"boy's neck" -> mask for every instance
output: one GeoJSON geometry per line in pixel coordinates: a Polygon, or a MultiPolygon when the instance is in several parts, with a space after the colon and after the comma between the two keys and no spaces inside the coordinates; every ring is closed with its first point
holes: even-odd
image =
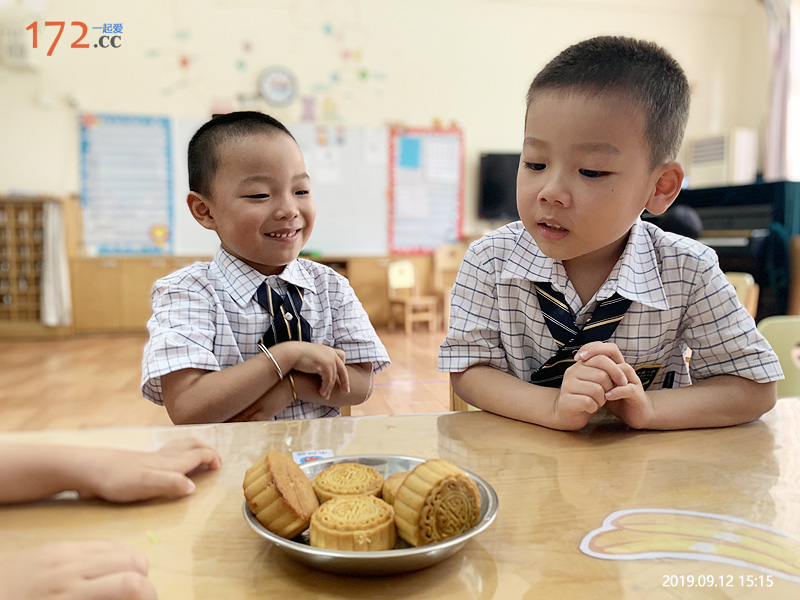
{"type": "Polygon", "coordinates": [[[608,248],[571,259],[563,261],[564,268],[569,279],[576,291],[583,306],[587,304],[605,282],[621,256],[627,243],[627,235],[617,242],[617,247],[612,249],[608,248]]]}

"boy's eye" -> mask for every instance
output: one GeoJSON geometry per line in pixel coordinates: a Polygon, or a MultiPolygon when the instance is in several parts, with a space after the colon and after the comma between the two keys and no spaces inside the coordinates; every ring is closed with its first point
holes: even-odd
{"type": "Polygon", "coordinates": [[[254,194],[252,195],[248,195],[244,196],[247,198],[256,199],[265,199],[269,197],[269,195],[267,194],[254,194]]]}
{"type": "Polygon", "coordinates": [[[533,163],[525,162],[524,165],[526,169],[529,169],[535,171],[541,171],[545,169],[546,165],[542,163],[533,163]]]}
{"type": "Polygon", "coordinates": [[[609,172],[593,170],[584,169],[580,169],[579,172],[582,175],[588,178],[598,178],[603,177],[609,175],[609,172]]]}
{"type": "Polygon", "coordinates": [[[305,195],[309,194],[309,191],[307,190],[299,190],[295,192],[295,195],[305,195]]]}

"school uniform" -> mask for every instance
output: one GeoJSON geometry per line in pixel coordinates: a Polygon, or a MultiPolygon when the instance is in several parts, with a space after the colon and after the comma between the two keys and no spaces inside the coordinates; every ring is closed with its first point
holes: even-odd
{"type": "MultiPolygon", "coordinates": [[[[264,283],[286,299],[287,305],[298,304],[298,294],[288,294],[293,287],[299,294],[299,305],[292,308],[308,322],[311,342],[340,349],[346,353],[346,363],[372,363],[373,372],[377,373],[389,365],[389,358],[366,313],[346,279],[325,265],[304,259],[297,259],[288,264],[279,275],[265,276],[221,248],[210,262],[198,262],[157,281],[152,290],[153,315],[146,324],[151,335],[143,355],[142,394],[152,402],[162,405],[161,377],[168,373],[188,368],[216,371],[238,364],[259,353],[258,345],[271,326],[272,317],[259,302],[257,291],[264,283]]],[[[339,409],[297,400],[277,415],[274,419],[297,419],[340,415],[339,409]]]]}
{"type": "Polygon", "coordinates": [[[737,375],[760,383],[783,379],[780,363],[720,269],[715,252],[700,242],[669,233],[639,219],[634,223],[621,258],[597,293],[584,307],[561,262],[543,254],[521,222],[511,223],[470,244],[451,294],[451,311],[449,332],[439,349],[438,367],[441,372],[461,372],[474,365],[489,365],[528,382],[559,349],[540,307],[535,284],[545,282],[560,294],[572,313],[576,330],[584,326],[598,303],[610,299],[615,293],[631,302],[608,341],[617,345],[626,361],[636,369],[648,389],[685,386],[718,375],[737,375]],[[691,348],[691,360],[686,359],[691,348]]]}

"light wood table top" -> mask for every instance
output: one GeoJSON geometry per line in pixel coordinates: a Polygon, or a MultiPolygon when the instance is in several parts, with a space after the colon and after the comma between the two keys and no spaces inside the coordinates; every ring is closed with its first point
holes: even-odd
{"type": "Polygon", "coordinates": [[[122,506],[60,498],[32,504],[0,508],[0,556],[54,540],[112,539],[125,542],[149,556],[151,578],[163,599],[338,598],[709,598],[800,598],[800,402],[786,398],[760,422],[726,429],[671,432],[636,432],[614,424],[576,433],[558,432],[480,412],[195,426],[0,433],[0,442],[44,442],[155,450],[168,441],[191,435],[216,447],[223,457],[222,470],[196,475],[196,493],[182,500],[122,506]],[[331,449],[335,455],[390,454],[445,458],[483,477],[499,494],[498,519],[452,557],[432,567],[400,576],[369,578],[337,576],[299,564],[252,531],[242,517],[242,482],[244,472],[256,459],[271,449],[287,451],[331,449]],[[605,520],[616,511],[632,511],[620,515],[601,532],[605,520]],[[678,553],[682,558],[648,558],[655,553],[678,553]],[[597,531],[584,553],[582,540],[597,531]]]}

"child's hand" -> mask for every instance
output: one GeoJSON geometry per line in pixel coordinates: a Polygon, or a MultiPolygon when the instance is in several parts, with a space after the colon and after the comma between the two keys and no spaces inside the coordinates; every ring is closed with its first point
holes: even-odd
{"type": "Polygon", "coordinates": [[[614,387],[605,394],[608,410],[631,427],[638,429],[647,427],[654,415],[654,408],[652,402],[646,393],[638,376],[631,365],[624,363],[622,367],[629,382],[627,385],[614,387]]]}
{"type": "Polygon", "coordinates": [[[554,408],[559,428],[567,430],[576,430],[584,427],[593,414],[597,412],[606,402],[606,392],[613,389],[621,382],[627,383],[620,365],[616,363],[608,356],[604,354],[597,354],[584,361],[578,361],[565,371],[559,394],[556,399],[554,408]]]}
{"type": "Polygon", "coordinates": [[[605,369],[616,385],[612,388],[605,390],[604,399],[610,412],[632,427],[637,428],[644,428],[652,417],[654,411],[652,403],[644,390],[641,382],[633,367],[625,361],[619,349],[615,344],[607,342],[592,342],[582,347],[576,355],[576,359],[605,369]],[[597,357],[607,357],[615,363],[611,369],[607,362],[595,362],[597,357]]]}
{"type": "Polygon", "coordinates": [[[147,578],[148,566],[144,555],[120,544],[108,542],[64,542],[45,545],[0,560],[0,598],[8,600],[82,600],[90,598],[100,600],[155,600],[157,596],[154,586],[147,578]]]}
{"type": "Polygon", "coordinates": [[[345,363],[346,356],[342,350],[323,345],[304,342],[298,342],[303,346],[293,368],[300,372],[317,375],[322,379],[319,394],[328,401],[334,388],[339,383],[344,393],[350,393],[349,377],[345,363]]]}
{"type": "Polygon", "coordinates": [[[216,469],[221,466],[221,458],[216,451],[202,442],[190,438],[171,442],[156,452],[142,452],[106,449],[86,449],[86,460],[81,473],[76,475],[81,483],[77,490],[81,498],[92,498],[97,497],[113,502],[132,502],[161,497],[174,498],[184,496],[194,492],[195,483],[185,475],[201,467],[216,469]]]}

